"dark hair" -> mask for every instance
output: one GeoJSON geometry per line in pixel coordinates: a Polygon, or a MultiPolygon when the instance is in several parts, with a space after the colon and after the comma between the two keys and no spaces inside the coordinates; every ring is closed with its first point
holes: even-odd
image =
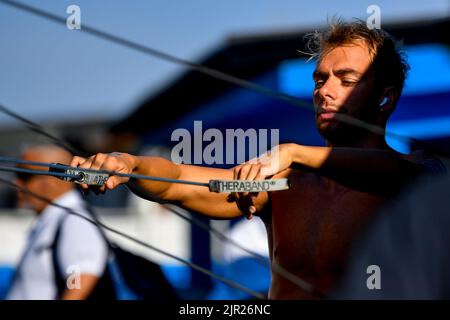
{"type": "Polygon", "coordinates": [[[334,18],[330,24],[330,28],[326,31],[322,32],[317,31],[306,35],[306,46],[308,55],[319,60],[331,50],[339,46],[351,44],[359,40],[363,40],[368,47],[371,56],[376,79],[377,87],[381,89],[390,86],[394,87],[400,97],[409,68],[409,66],[406,60],[406,55],[397,41],[385,31],[381,29],[369,29],[364,21],[360,20],[356,20],[353,22],[344,22],[340,19],[334,18]]]}

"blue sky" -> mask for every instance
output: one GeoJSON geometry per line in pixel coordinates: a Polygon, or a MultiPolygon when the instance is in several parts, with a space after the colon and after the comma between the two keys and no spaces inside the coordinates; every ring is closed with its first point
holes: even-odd
{"type": "MultiPolygon", "coordinates": [[[[88,118],[118,119],[131,111],[139,101],[173,79],[183,68],[104,41],[78,31],[69,31],[65,27],[0,4],[0,103],[36,121],[67,119],[78,121],[88,118]]],[[[353,1],[233,0],[221,1],[199,0],[180,1],[158,0],[111,1],[101,0],[53,0],[31,1],[20,0],[24,3],[30,4],[62,16],[67,16],[66,9],[71,3],[81,7],[81,23],[163,50],[180,57],[197,61],[204,55],[220,46],[227,37],[234,35],[274,32],[321,26],[325,24],[327,17],[337,14],[346,18],[357,17],[367,19],[366,7],[376,3],[381,9],[381,22],[419,19],[425,17],[441,17],[449,14],[450,8],[448,0],[422,1],[415,0],[405,1],[353,1]]],[[[0,125],[13,125],[15,121],[0,114],[0,125]]]]}

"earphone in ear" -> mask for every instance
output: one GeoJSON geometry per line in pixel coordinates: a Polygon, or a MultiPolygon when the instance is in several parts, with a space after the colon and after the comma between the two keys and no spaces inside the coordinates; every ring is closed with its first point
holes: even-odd
{"type": "Polygon", "coordinates": [[[389,100],[386,96],[383,96],[383,98],[379,105],[381,106],[379,107],[384,107],[386,104],[387,102],[388,104],[389,100]]]}
{"type": "Polygon", "coordinates": [[[379,105],[380,107],[380,111],[383,112],[384,110],[385,105],[389,102],[389,99],[385,96],[383,96],[383,98],[379,105]]]}

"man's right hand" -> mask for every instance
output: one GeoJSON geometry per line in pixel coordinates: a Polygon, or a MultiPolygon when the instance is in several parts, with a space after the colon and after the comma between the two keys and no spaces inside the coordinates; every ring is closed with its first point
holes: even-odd
{"type": "MultiPolygon", "coordinates": [[[[70,166],[86,169],[99,170],[105,170],[128,174],[133,172],[137,165],[138,158],[126,153],[113,152],[108,154],[99,153],[88,158],[84,158],[76,156],[71,160],[70,166]]],[[[129,178],[126,177],[110,176],[104,186],[99,187],[95,187],[96,189],[103,193],[108,189],[110,190],[116,188],[117,186],[128,182],[129,178]]],[[[93,187],[86,184],[80,184],[81,188],[86,191],[93,187]]]]}

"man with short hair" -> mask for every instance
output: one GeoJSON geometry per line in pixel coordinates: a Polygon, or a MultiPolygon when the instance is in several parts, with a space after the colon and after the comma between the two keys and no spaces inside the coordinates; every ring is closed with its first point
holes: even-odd
{"type": "MultiPolygon", "coordinates": [[[[17,300],[85,299],[94,297],[94,292],[99,293],[98,288],[99,281],[106,267],[108,252],[107,244],[96,226],[79,217],[70,215],[63,209],[52,205],[29,194],[19,191],[17,200],[20,207],[31,209],[37,214],[33,229],[29,235],[26,247],[16,271],[13,282],[6,299],[17,300]]],[[[61,206],[67,207],[84,216],[90,218],[86,205],[78,191],[74,189],[74,185],[51,176],[22,173],[18,173],[17,184],[36,194],[46,198],[61,206]]],[[[22,156],[23,160],[42,162],[56,162],[66,164],[70,162],[72,155],[57,146],[40,145],[25,149],[22,156]]],[[[20,167],[43,171],[42,167],[26,165],[20,167]]]]}
{"type": "MultiPolygon", "coordinates": [[[[391,149],[382,136],[337,120],[340,115],[350,116],[374,125],[384,128],[401,94],[408,66],[389,35],[381,30],[370,30],[362,22],[346,23],[336,21],[328,32],[312,34],[309,47],[316,49],[317,64],[313,76],[315,87],[313,92],[316,124],[320,133],[327,141],[327,147],[315,147],[292,144],[282,144],[277,149],[261,158],[259,163],[248,162],[227,170],[179,164],[155,157],[139,157],[122,153],[99,154],[86,158],[75,157],[70,165],[84,168],[112,170],[124,173],[136,173],[167,178],[207,182],[212,179],[228,179],[259,180],[267,178],[289,178],[291,185],[290,190],[275,192],[241,193],[230,196],[219,193],[214,193],[203,187],[158,181],[138,180],[139,185],[152,195],[214,218],[232,218],[243,215],[250,217],[254,214],[259,214],[266,224],[272,266],[279,266],[310,283],[318,293],[327,294],[333,288],[345,265],[352,242],[365,226],[381,205],[394,196],[402,186],[427,170],[422,163],[427,157],[404,156],[391,149]]],[[[306,291],[282,276],[273,267],[269,299],[309,299],[321,297],[314,292],[306,291]]],[[[111,176],[102,190],[111,189],[128,182],[127,178],[111,176]]]]}

